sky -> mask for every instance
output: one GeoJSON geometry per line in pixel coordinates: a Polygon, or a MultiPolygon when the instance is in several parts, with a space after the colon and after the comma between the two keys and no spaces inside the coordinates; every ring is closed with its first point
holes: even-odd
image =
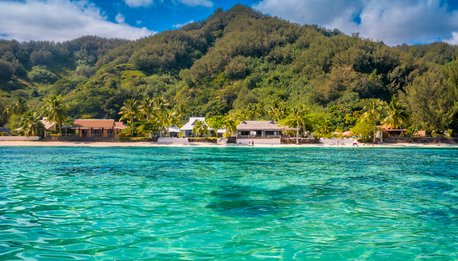
{"type": "Polygon", "coordinates": [[[0,0],[0,39],[15,39],[20,41],[41,40],[63,41],[72,39],[85,35],[96,35],[104,37],[134,39],[152,35],[165,30],[172,30],[194,21],[204,20],[218,8],[228,9],[237,4],[244,4],[265,14],[278,17],[298,24],[314,24],[331,29],[336,28],[347,34],[359,33],[360,37],[381,41],[392,46],[402,44],[418,44],[442,41],[458,45],[458,0],[0,0]]]}

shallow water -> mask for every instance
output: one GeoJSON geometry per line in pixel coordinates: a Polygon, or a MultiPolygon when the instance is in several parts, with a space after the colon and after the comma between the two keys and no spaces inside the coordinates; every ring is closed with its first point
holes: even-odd
{"type": "Polygon", "coordinates": [[[59,260],[70,259],[229,259],[233,260],[254,259],[375,259],[402,260],[418,258],[456,259],[458,246],[458,149],[384,149],[362,148],[54,148],[0,147],[0,260],[21,259],[59,260]]]}

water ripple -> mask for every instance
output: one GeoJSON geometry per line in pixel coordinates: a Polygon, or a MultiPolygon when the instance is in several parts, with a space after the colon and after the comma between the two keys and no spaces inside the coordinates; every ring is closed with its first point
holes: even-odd
{"type": "Polygon", "coordinates": [[[458,149],[426,149],[260,148],[16,148],[0,147],[0,260],[30,259],[47,260],[86,260],[215,259],[243,260],[248,259],[308,259],[313,256],[319,259],[458,259],[458,149]]]}

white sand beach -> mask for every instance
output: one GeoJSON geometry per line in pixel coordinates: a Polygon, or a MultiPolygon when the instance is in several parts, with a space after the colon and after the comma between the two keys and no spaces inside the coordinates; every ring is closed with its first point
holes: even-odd
{"type": "MultiPolygon", "coordinates": [[[[188,145],[172,144],[159,144],[152,142],[72,142],[46,141],[0,141],[0,147],[245,147],[249,148],[250,147],[282,147],[286,148],[307,147],[354,147],[350,144],[342,145],[305,144],[301,145],[291,144],[277,144],[273,145],[265,144],[257,144],[253,146],[246,145],[232,144],[223,145],[206,143],[193,143],[188,145]]],[[[406,143],[386,144],[364,144],[360,143],[359,146],[354,148],[401,148],[405,147],[428,148],[458,148],[458,144],[447,144],[443,143],[433,144],[406,143]]]]}

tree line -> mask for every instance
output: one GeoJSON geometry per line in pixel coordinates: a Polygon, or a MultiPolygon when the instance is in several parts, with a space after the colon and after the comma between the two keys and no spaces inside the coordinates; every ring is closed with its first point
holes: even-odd
{"type": "Polygon", "coordinates": [[[42,107],[45,101],[55,96],[60,96],[66,107],[68,118],[123,118],[136,132],[158,130],[157,122],[168,122],[162,119],[146,119],[145,114],[137,113],[133,120],[122,108],[129,99],[132,108],[142,108],[145,97],[161,97],[169,103],[163,110],[175,112],[178,124],[191,116],[224,119],[224,125],[231,126],[241,120],[272,120],[300,127],[300,132],[324,136],[349,130],[360,133],[373,133],[373,125],[397,126],[408,129],[409,134],[421,129],[436,135],[458,133],[458,79],[457,47],[442,43],[428,45],[389,47],[381,43],[313,26],[292,24],[277,18],[266,16],[240,5],[226,11],[218,10],[206,20],[188,25],[180,29],[133,41],[87,37],[63,43],[0,41],[0,68],[14,65],[12,69],[0,70],[9,77],[0,76],[0,125],[14,130],[19,127],[20,117],[28,109],[17,109],[18,113],[10,113],[12,107],[20,103],[32,110],[42,107]],[[403,120],[396,123],[386,123],[395,108],[404,112],[403,120]],[[367,116],[371,101],[379,103],[378,116],[367,116]],[[141,122],[150,122],[143,127],[141,122]]]}

